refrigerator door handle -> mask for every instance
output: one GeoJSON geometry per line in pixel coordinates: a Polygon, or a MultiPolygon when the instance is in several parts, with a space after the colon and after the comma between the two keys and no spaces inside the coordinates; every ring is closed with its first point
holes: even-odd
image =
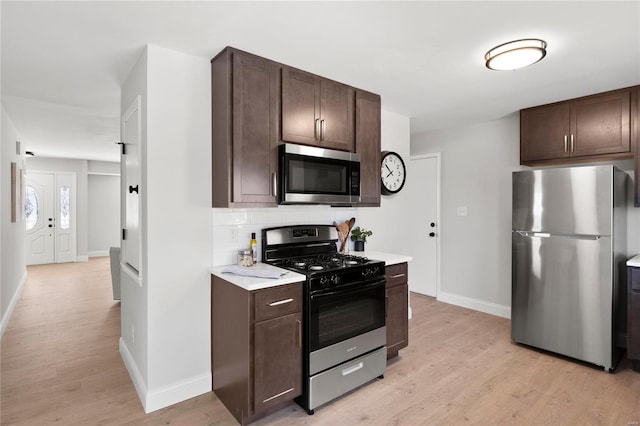
{"type": "Polygon", "coordinates": [[[560,234],[548,233],[544,232],[524,231],[517,230],[515,232],[524,237],[529,237],[548,238],[555,237],[576,239],[587,240],[598,240],[604,236],[600,235],[596,235],[576,234],[560,234]]]}

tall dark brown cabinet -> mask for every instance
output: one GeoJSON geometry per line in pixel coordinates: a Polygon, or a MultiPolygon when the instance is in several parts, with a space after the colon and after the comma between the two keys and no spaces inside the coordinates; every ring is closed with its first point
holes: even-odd
{"type": "Polygon", "coordinates": [[[356,137],[355,150],[361,157],[361,206],[380,206],[381,169],[380,167],[381,161],[381,99],[379,95],[360,90],[356,90],[356,137]]]}
{"type": "Polygon", "coordinates": [[[279,69],[278,64],[263,58],[231,48],[226,48],[212,60],[212,172],[213,184],[212,203],[213,207],[265,207],[277,205],[277,192],[276,187],[278,132],[277,126],[279,79],[279,69]]]}

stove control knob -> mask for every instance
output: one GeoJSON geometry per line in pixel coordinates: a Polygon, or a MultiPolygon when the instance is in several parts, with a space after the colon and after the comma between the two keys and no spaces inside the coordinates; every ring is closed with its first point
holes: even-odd
{"type": "Polygon", "coordinates": [[[335,286],[339,286],[341,282],[341,280],[340,276],[336,275],[335,274],[332,278],[333,285],[335,286]]]}
{"type": "Polygon", "coordinates": [[[323,288],[327,288],[330,287],[330,277],[327,277],[325,276],[320,278],[320,284],[323,288]]]}

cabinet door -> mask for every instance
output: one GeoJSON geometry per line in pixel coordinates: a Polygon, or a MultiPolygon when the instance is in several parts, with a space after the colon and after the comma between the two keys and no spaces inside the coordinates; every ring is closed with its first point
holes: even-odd
{"type": "Polygon", "coordinates": [[[640,268],[628,268],[628,283],[627,316],[627,357],[633,360],[640,361],[640,268]]]}
{"type": "Polygon", "coordinates": [[[275,205],[277,201],[274,186],[277,168],[277,116],[275,98],[277,90],[277,67],[272,61],[240,52],[233,52],[233,148],[232,152],[233,158],[233,203],[266,203],[275,205]]]}
{"type": "Polygon", "coordinates": [[[320,84],[320,146],[327,148],[337,149],[350,152],[354,152],[355,126],[355,115],[354,111],[355,105],[355,89],[349,86],[325,79],[321,79],[320,84]]]}
{"type": "Polygon", "coordinates": [[[631,90],[597,96],[593,96],[571,102],[571,136],[573,140],[570,144],[571,157],[630,152],[630,108],[631,90]]]}
{"type": "Polygon", "coordinates": [[[286,142],[300,143],[310,145],[318,145],[320,138],[320,83],[317,76],[302,71],[287,67],[283,67],[282,72],[282,132],[281,139],[286,142]]]}
{"type": "Polygon", "coordinates": [[[398,351],[408,345],[408,284],[398,286],[387,289],[387,312],[386,325],[388,358],[396,356],[398,351]]]}
{"type": "Polygon", "coordinates": [[[570,108],[566,102],[521,110],[520,117],[521,161],[522,165],[527,162],[562,158],[569,156],[569,132],[570,108]]]}
{"type": "Polygon", "coordinates": [[[259,412],[283,401],[292,399],[301,394],[302,382],[302,358],[301,323],[302,317],[300,311],[291,314],[260,322],[254,323],[254,399],[254,412],[259,412]]]}
{"type": "Polygon", "coordinates": [[[360,154],[361,158],[361,168],[360,172],[361,186],[361,200],[360,205],[375,206],[380,206],[380,198],[381,182],[380,178],[381,134],[381,103],[380,96],[362,91],[356,91],[356,153],[360,154]]]}

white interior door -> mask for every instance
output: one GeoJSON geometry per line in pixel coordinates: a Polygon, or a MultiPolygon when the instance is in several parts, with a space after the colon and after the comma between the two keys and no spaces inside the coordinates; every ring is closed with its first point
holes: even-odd
{"type": "Polygon", "coordinates": [[[439,172],[440,158],[439,154],[412,156],[410,160],[410,170],[407,177],[406,186],[415,206],[408,213],[410,222],[414,231],[408,240],[413,259],[409,264],[409,290],[415,292],[426,295],[436,297],[438,292],[439,284],[439,172]]]}
{"type": "Polygon", "coordinates": [[[125,237],[122,243],[122,261],[140,275],[140,268],[141,238],[140,231],[140,189],[141,185],[140,170],[141,111],[140,97],[138,95],[122,117],[122,135],[126,153],[121,156],[121,161],[124,166],[123,190],[124,194],[123,200],[124,208],[125,237]]]}
{"type": "Polygon", "coordinates": [[[53,196],[55,183],[55,174],[33,174],[29,173],[26,175],[25,202],[26,248],[26,261],[27,265],[54,263],[54,248],[55,244],[54,229],[55,225],[54,204],[53,196]]]}

